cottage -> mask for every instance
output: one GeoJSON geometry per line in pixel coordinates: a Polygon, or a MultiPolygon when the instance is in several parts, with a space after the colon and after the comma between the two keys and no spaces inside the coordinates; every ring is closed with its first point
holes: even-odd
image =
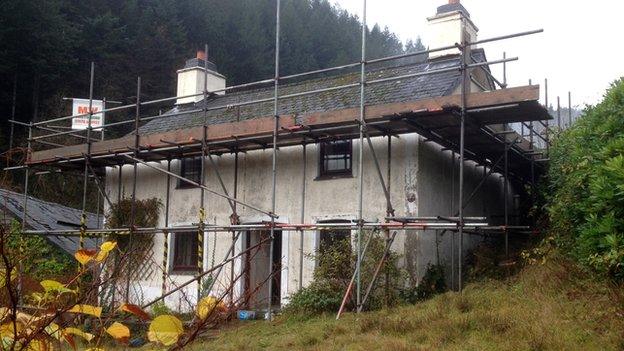
{"type": "MultiPolygon", "coordinates": [[[[298,76],[280,77],[276,119],[273,99],[276,89],[271,79],[263,85],[228,87],[226,78],[202,51],[179,70],[175,106],[162,115],[145,118],[137,132],[122,138],[62,148],[35,152],[28,161],[32,164],[51,162],[83,162],[88,151],[92,164],[105,169],[105,191],[112,200],[135,192],[137,199],[158,198],[164,203],[159,219],[161,230],[153,235],[152,256],[144,265],[164,266],[165,275],[154,269],[131,285],[130,301],[147,302],[190,280],[200,271],[210,271],[214,280],[209,293],[217,295],[231,292],[234,297],[247,296],[246,306],[261,309],[269,303],[278,306],[287,303],[290,295],[310,283],[317,262],[313,254],[330,244],[335,236],[350,237],[357,246],[357,224],[381,227],[381,223],[457,216],[460,190],[457,185],[460,174],[460,111],[467,113],[463,197],[466,204],[463,216],[485,217],[487,225],[501,225],[517,211],[513,200],[523,182],[531,178],[535,159],[532,144],[508,128],[509,123],[546,119],[548,114],[539,103],[539,85],[500,89],[490,72],[485,50],[472,45],[466,58],[454,43],[476,42],[478,30],[464,7],[457,1],[450,1],[429,18],[431,46],[445,49],[430,52],[426,58],[393,64],[391,60],[367,61],[363,92],[359,69],[341,74],[322,72],[309,80],[298,76]],[[360,95],[364,95],[365,138],[360,139],[360,95]],[[501,179],[503,154],[513,179],[501,179]],[[254,255],[239,255],[252,247],[258,248],[254,255]]],[[[454,231],[428,230],[424,223],[397,229],[392,246],[413,282],[419,282],[430,263],[438,263],[447,267],[449,283],[453,278],[460,239],[465,253],[482,239],[465,231],[461,238],[454,231]]],[[[196,280],[165,300],[170,307],[180,309],[197,298],[198,284],[196,280]]],[[[444,222],[456,229],[452,217],[444,222]]]]}

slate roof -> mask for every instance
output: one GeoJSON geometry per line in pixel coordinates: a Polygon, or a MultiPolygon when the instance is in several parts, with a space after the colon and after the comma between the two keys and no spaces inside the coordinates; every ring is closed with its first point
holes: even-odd
{"type": "Polygon", "coordinates": [[[442,13],[447,13],[456,11],[460,11],[464,13],[467,17],[471,17],[469,13],[462,4],[458,3],[454,3],[456,4],[445,4],[437,8],[437,15],[444,14],[442,13]]]}
{"type": "MultiPolygon", "coordinates": [[[[448,95],[458,87],[461,78],[458,70],[367,85],[365,89],[366,105],[373,105],[411,101],[448,95]]],[[[207,112],[207,125],[240,121],[273,115],[273,101],[258,103],[237,107],[227,107],[228,105],[274,97],[273,85],[252,90],[234,91],[226,94],[209,97],[207,107],[211,108],[224,107],[207,112]]],[[[351,108],[359,106],[359,86],[301,96],[280,99],[278,114],[283,115],[295,115],[351,108]]],[[[454,56],[396,67],[387,67],[371,70],[367,74],[367,80],[371,80],[406,75],[433,70],[459,66],[459,54],[454,56]]],[[[359,82],[360,76],[359,71],[345,74],[306,80],[279,86],[280,96],[359,82]]],[[[140,128],[140,134],[149,134],[189,128],[204,125],[204,112],[154,119],[140,128]]],[[[177,106],[164,115],[203,108],[203,100],[196,103],[177,106]]],[[[476,49],[471,53],[475,62],[484,62],[486,58],[483,49],[476,49]]]]}
{"type": "MultiPolygon", "coordinates": [[[[79,229],[81,215],[81,211],[73,208],[50,202],[45,201],[29,196],[27,203],[27,215],[26,224],[28,228],[35,230],[74,230],[79,229]]],[[[24,198],[22,194],[0,188],[0,207],[3,207],[17,219],[22,221],[23,217],[23,202],[24,198]]],[[[72,256],[79,247],[79,237],[68,237],[54,236],[50,235],[45,237],[51,242],[72,256]]],[[[98,228],[98,219],[95,213],[87,213],[87,229],[93,229],[98,228]]],[[[85,248],[96,248],[98,243],[96,238],[85,238],[85,248]]]]}

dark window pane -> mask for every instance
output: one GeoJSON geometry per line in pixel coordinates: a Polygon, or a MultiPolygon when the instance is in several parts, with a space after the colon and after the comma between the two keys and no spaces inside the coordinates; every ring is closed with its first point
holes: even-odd
{"type": "Polygon", "coordinates": [[[350,248],[350,237],[351,235],[350,230],[321,230],[319,250],[323,252],[330,249],[336,245],[342,244],[346,241],[348,245],[347,247],[350,248]]]}
{"type": "Polygon", "coordinates": [[[349,139],[348,141],[334,141],[322,143],[320,146],[320,176],[345,175],[351,174],[352,170],[352,143],[349,139]]]}
{"type": "MultiPolygon", "coordinates": [[[[186,158],[181,160],[180,172],[180,176],[181,176],[197,183],[201,183],[201,167],[202,157],[192,157],[190,158],[186,158]]],[[[179,179],[178,183],[178,187],[183,188],[189,188],[194,186],[190,184],[179,179]]]]}
{"type": "Polygon", "coordinates": [[[174,247],[173,270],[178,271],[182,270],[185,271],[197,269],[198,255],[198,238],[196,232],[183,232],[174,234],[174,247]]]}

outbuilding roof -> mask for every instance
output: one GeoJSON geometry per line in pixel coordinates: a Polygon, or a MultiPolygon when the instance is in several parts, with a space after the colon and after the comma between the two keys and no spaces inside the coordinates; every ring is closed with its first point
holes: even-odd
{"type": "MultiPolygon", "coordinates": [[[[27,205],[26,226],[31,229],[44,231],[47,230],[75,230],[80,228],[81,210],[46,201],[28,195],[27,205]]],[[[8,190],[0,188],[0,208],[4,208],[19,220],[23,220],[24,216],[24,212],[23,205],[25,195],[8,190]]],[[[48,240],[72,256],[79,248],[79,237],[44,235],[48,240]]],[[[97,215],[92,213],[87,212],[86,217],[87,221],[86,225],[88,229],[97,229],[99,220],[97,215]]],[[[85,238],[85,248],[95,248],[97,244],[97,240],[93,238],[85,238]]]]}

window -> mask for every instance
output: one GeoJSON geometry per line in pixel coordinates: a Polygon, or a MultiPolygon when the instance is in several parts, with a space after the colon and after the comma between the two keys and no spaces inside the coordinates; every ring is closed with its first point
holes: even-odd
{"type": "Polygon", "coordinates": [[[352,272],[351,265],[352,252],[351,243],[351,231],[342,229],[320,230],[320,239],[318,248],[317,263],[317,269],[319,273],[328,278],[345,280],[350,278],[352,272]]]}
{"type": "Polygon", "coordinates": [[[319,251],[322,252],[332,249],[339,245],[344,245],[346,249],[350,251],[350,247],[351,243],[350,239],[351,237],[351,230],[335,229],[332,230],[322,230],[320,237],[319,251]]]}
{"type": "Polygon", "coordinates": [[[198,237],[197,232],[180,232],[174,234],[173,266],[172,271],[193,271],[197,270],[198,256],[198,237]]]}
{"type": "Polygon", "coordinates": [[[350,139],[346,141],[335,141],[325,142],[320,144],[320,154],[319,177],[327,177],[352,175],[352,143],[350,139]]]}
{"type": "MultiPolygon", "coordinates": [[[[201,155],[197,157],[186,158],[181,160],[180,172],[180,176],[195,182],[197,183],[201,183],[201,166],[202,160],[201,155]]],[[[181,180],[178,180],[178,188],[190,188],[194,187],[193,185],[181,180]]]]}

